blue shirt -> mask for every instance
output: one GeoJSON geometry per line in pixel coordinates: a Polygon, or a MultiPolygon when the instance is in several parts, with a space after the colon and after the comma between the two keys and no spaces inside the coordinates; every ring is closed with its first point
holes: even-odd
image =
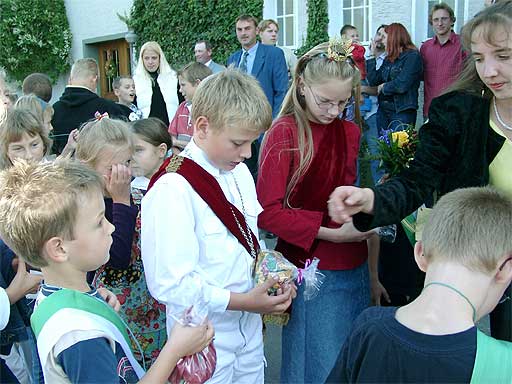
{"type": "MultiPolygon", "coordinates": [[[[72,383],[135,383],[139,381],[135,372],[124,352],[120,344],[115,343],[115,351],[114,353],[107,338],[92,338],[92,339],[81,341],[74,344],[60,353],[57,357],[57,361],[60,365],[72,383]]],[[[44,296],[48,296],[62,288],[43,284],[41,288],[41,292],[44,296]]],[[[95,288],[86,294],[103,300],[95,288]]]]}
{"type": "Polygon", "coordinates": [[[256,52],[260,43],[256,41],[256,44],[247,51],[243,49],[242,48],[242,53],[240,57],[240,60],[238,64],[238,67],[240,67],[240,64],[243,58],[244,52],[248,52],[247,61],[247,73],[250,74],[252,73],[252,70],[254,62],[256,56],[256,52]]]}

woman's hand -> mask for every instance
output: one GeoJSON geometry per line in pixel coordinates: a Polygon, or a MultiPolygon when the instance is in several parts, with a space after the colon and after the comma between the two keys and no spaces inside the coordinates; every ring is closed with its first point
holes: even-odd
{"type": "Polygon", "coordinates": [[[130,187],[131,179],[131,172],[130,168],[125,165],[121,164],[112,165],[112,169],[109,176],[104,175],[105,181],[105,187],[107,191],[111,196],[114,203],[120,203],[125,205],[130,206],[130,195],[131,191],[130,187]]]}
{"type": "Polygon", "coordinates": [[[356,213],[362,212],[370,214],[373,213],[374,203],[374,191],[368,188],[361,188],[349,186],[342,186],[336,188],[331,194],[328,203],[329,214],[332,220],[338,223],[343,223],[350,222],[356,213]]]}
{"type": "Polygon", "coordinates": [[[385,297],[384,298],[389,304],[391,301],[389,295],[387,291],[383,285],[381,283],[378,278],[376,279],[370,279],[371,304],[377,306],[381,306],[381,297],[385,297]]]}

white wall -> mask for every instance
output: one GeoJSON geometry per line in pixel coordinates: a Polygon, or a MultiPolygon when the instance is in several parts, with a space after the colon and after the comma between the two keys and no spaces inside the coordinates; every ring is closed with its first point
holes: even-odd
{"type": "MultiPolygon", "coordinates": [[[[72,48],[71,55],[72,61],[85,57],[89,55],[85,41],[93,39],[97,40],[97,42],[110,40],[113,35],[123,34],[127,32],[127,27],[119,18],[117,14],[128,15],[134,0],[65,0],[66,11],[72,35],[72,48]]],[[[64,74],[53,88],[52,102],[57,101],[63,91],[68,79],[68,74],[64,74]]]]}

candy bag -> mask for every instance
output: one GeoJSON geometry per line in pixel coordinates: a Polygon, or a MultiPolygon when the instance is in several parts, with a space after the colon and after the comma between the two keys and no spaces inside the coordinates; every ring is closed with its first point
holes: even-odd
{"type": "MultiPolygon", "coordinates": [[[[200,352],[190,356],[185,356],[178,361],[175,368],[167,380],[172,384],[179,384],[183,383],[192,384],[202,384],[212,377],[216,367],[216,351],[213,342],[200,352]]],[[[208,314],[207,303],[205,299],[201,281],[199,278],[194,279],[189,279],[183,280],[181,284],[191,286],[185,291],[191,293],[180,298],[181,303],[173,303],[173,313],[170,314],[176,321],[185,326],[198,326],[204,322],[208,314]]]]}
{"type": "MultiPolygon", "coordinates": [[[[272,250],[261,250],[258,255],[254,268],[254,281],[256,285],[263,283],[269,278],[279,277],[277,283],[268,290],[269,295],[276,295],[279,288],[283,288],[285,284],[295,281],[298,285],[305,284],[304,295],[304,300],[310,300],[316,297],[323,282],[324,276],[318,269],[319,259],[307,260],[304,268],[298,268],[290,262],[279,252],[272,250]]],[[[286,325],[289,319],[289,313],[281,314],[265,314],[263,317],[264,322],[279,325],[286,325]]]]}

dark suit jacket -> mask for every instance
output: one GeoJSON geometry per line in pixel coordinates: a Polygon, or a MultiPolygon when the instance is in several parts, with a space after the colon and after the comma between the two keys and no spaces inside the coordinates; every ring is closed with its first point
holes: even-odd
{"type": "Polygon", "coordinates": [[[459,188],[483,186],[489,183],[489,166],[503,145],[504,139],[489,126],[489,111],[490,101],[477,96],[459,92],[452,92],[434,99],[429,110],[429,120],[419,131],[420,142],[413,161],[401,174],[380,185],[373,188],[375,194],[374,215],[360,213],[354,216],[354,224],[360,231],[366,231],[373,227],[396,223],[416,209],[437,191],[439,196],[459,188]]]}
{"type": "MultiPolygon", "coordinates": [[[[288,79],[287,68],[283,52],[281,49],[272,46],[259,43],[256,54],[251,73],[259,82],[272,108],[272,113],[273,117],[277,116],[288,87],[288,79]]],[[[242,50],[238,50],[229,57],[227,61],[228,66],[232,64],[237,67],[241,57],[242,50]]]]}

